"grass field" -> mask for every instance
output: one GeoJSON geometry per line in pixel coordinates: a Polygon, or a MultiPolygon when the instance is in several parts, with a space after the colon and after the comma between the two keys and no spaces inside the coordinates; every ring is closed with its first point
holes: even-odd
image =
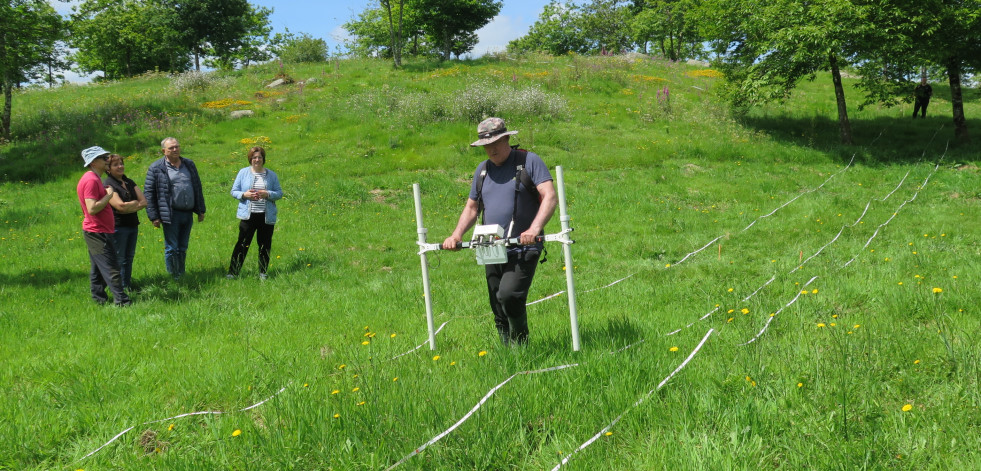
{"type": "MultiPolygon", "coordinates": [[[[279,68],[277,63],[236,72],[199,88],[178,90],[168,76],[152,75],[117,83],[25,91],[14,95],[14,139],[0,148],[0,293],[0,469],[554,469],[788,469],[976,469],[981,467],[981,337],[977,289],[981,276],[980,93],[968,90],[965,107],[975,144],[956,144],[942,84],[925,120],[909,120],[911,107],[850,109],[856,146],[838,145],[834,99],[828,76],[803,84],[793,100],[735,118],[712,94],[714,72],[658,60],[572,57],[411,64],[396,72],[386,62],[353,60],[279,68]],[[438,336],[436,352],[428,348],[411,185],[420,183],[429,241],[441,241],[454,227],[482,150],[469,148],[477,122],[486,115],[503,115],[519,143],[565,171],[583,349],[573,353],[565,294],[529,306],[531,341],[525,349],[500,347],[486,300],[482,270],[468,253],[438,253],[428,258],[438,336]],[[133,278],[142,288],[130,308],[99,307],[88,299],[88,260],[74,188],[82,173],[79,150],[95,144],[127,156],[127,173],[140,184],[166,136],[175,136],[201,172],[209,213],[192,231],[187,278],[174,284],[164,270],[162,233],[143,219],[133,278]],[[239,279],[224,279],[236,235],[235,202],[227,192],[251,145],[263,145],[284,189],[268,281],[258,281],[254,248],[239,279]],[[281,72],[307,84],[265,88],[281,72]],[[235,109],[253,109],[252,118],[228,119],[235,109]]],[[[530,302],[566,289],[561,249],[555,244],[537,274],[530,302]]],[[[559,231],[557,214],[545,231],[559,231]]]]}

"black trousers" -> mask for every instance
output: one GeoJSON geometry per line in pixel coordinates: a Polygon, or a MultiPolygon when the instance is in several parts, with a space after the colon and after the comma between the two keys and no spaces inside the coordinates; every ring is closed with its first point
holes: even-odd
{"type": "Polygon", "coordinates": [[[494,315],[495,324],[501,339],[504,344],[527,342],[529,333],[527,318],[526,302],[537,266],[540,253],[536,248],[516,253],[509,253],[507,262],[502,264],[485,265],[485,270],[490,304],[494,315]]]}
{"type": "Polygon", "coordinates": [[[241,220],[239,226],[239,234],[237,242],[233,250],[228,274],[238,275],[246,257],[254,236],[258,233],[256,238],[259,246],[259,270],[261,274],[266,274],[269,265],[272,236],[274,231],[274,225],[265,223],[265,213],[252,213],[248,220],[241,220]]]}
{"type": "Polygon", "coordinates": [[[86,243],[91,263],[90,278],[90,289],[93,300],[100,304],[107,302],[106,288],[108,287],[116,305],[127,305],[132,302],[124,291],[112,233],[96,233],[84,231],[84,239],[86,243]]]}
{"type": "Polygon", "coordinates": [[[927,107],[929,103],[929,98],[925,99],[916,98],[914,105],[913,117],[915,118],[920,109],[922,109],[922,117],[925,118],[926,114],[927,107]]]}

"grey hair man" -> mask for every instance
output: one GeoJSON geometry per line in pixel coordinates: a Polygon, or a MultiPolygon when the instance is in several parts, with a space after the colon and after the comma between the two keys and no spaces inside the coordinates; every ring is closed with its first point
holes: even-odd
{"type": "Polygon", "coordinates": [[[490,304],[501,341],[505,344],[523,344],[528,341],[529,331],[527,320],[526,302],[543,246],[536,238],[544,234],[544,228],[554,212],[558,200],[549,169],[536,153],[510,147],[510,136],[518,133],[507,129],[502,118],[488,118],[477,126],[478,140],[472,143],[471,147],[483,147],[488,159],[478,165],[475,171],[470,193],[453,232],[443,243],[443,249],[455,250],[465,234],[482,215],[482,224],[499,225],[507,230],[506,238],[518,237],[521,245],[508,248],[506,263],[484,265],[490,304]]]}
{"type": "Polygon", "coordinates": [[[165,246],[165,262],[167,271],[175,280],[179,280],[185,273],[186,257],[193,220],[196,213],[198,222],[203,222],[206,209],[201,181],[194,162],[181,156],[181,147],[176,138],[168,137],[161,142],[161,150],[163,157],[151,163],[148,168],[143,192],[147,201],[147,215],[155,228],[163,227],[165,246]]]}

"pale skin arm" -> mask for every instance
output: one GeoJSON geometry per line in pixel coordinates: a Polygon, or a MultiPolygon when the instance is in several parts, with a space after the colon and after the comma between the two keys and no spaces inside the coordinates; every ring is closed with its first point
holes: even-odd
{"type": "Polygon", "coordinates": [[[137,199],[129,202],[123,202],[118,193],[114,193],[110,201],[110,203],[114,210],[122,214],[134,213],[146,207],[147,202],[142,192],[136,187],[137,199]]]}
{"type": "Polygon", "coordinates": [[[114,194],[112,187],[106,186],[107,195],[97,200],[95,199],[85,198],[86,208],[90,215],[98,214],[109,205],[110,201],[114,194]]]}
{"type": "Polygon", "coordinates": [[[553,214],[557,204],[557,198],[555,189],[552,181],[547,181],[535,186],[542,197],[541,203],[538,211],[529,229],[520,234],[520,243],[524,245],[535,244],[535,238],[541,233],[553,214]]]}
{"type": "Polygon", "coordinates": [[[458,250],[457,244],[461,242],[464,234],[475,224],[477,217],[478,209],[476,201],[468,198],[467,202],[460,216],[456,227],[451,236],[445,239],[442,245],[444,250],[458,250]]]}

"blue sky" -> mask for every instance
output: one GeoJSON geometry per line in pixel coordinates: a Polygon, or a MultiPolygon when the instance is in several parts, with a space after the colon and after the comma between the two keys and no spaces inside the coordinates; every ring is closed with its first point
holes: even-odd
{"type": "MultiPolygon", "coordinates": [[[[306,33],[325,40],[333,53],[343,43],[345,35],[342,25],[356,16],[370,5],[378,4],[369,0],[338,0],[316,1],[274,0],[249,0],[253,4],[272,8],[274,11],[270,18],[274,32],[284,32],[286,28],[295,33],[306,33]]],[[[478,56],[488,52],[503,50],[508,42],[524,35],[536,20],[549,0],[504,0],[501,12],[486,26],[478,31],[479,42],[473,51],[473,55],[478,56]]],[[[48,0],[63,15],[70,15],[71,5],[81,3],[77,0],[70,1],[48,0]]],[[[70,72],[65,74],[70,81],[87,81],[70,72]]]]}

